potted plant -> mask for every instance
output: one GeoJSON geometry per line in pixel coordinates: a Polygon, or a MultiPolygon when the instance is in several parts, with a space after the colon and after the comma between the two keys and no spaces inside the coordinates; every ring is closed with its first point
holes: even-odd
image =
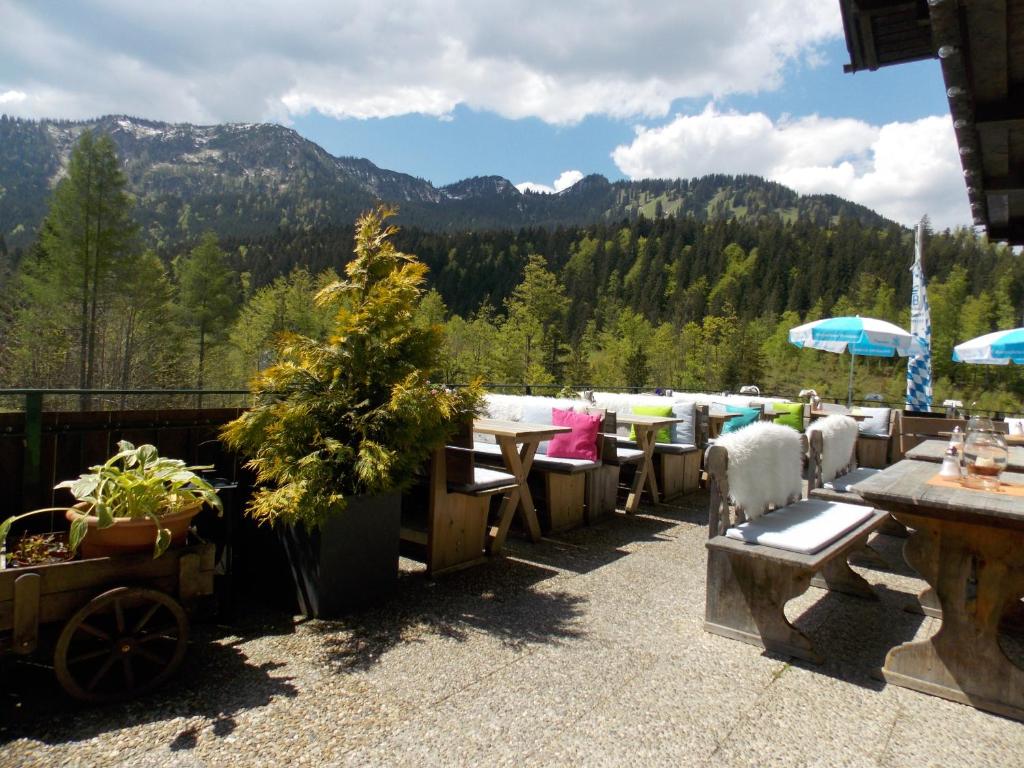
{"type": "Polygon", "coordinates": [[[278,362],[259,373],[250,386],[259,403],[226,426],[222,434],[228,444],[248,456],[258,484],[246,512],[259,523],[278,524],[295,578],[300,607],[307,616],[329,616],[372,602],[397,584],[400,510],[400,492],[434,449],[443,445],[477,411],[482,395],[478,385],[452,391],[430,384],[429,373],[438,367],[442,339],[439,327],[424,327],[413,320],[427,270],[414,256],[398,252],[390,239],[397,229],[385,223],[395,210],[385,206],[364,214],[356,224],[354,257],[345,268],[346,278],[320,290],[315,301],[336,309],[333,326],[326,341],[285,333],[278,339],[278,362]]]}
{"type": "Polygon", "coordinates": [[[60,482],[55,489],[69,489],[78,503],[65,514],[71,525],[68,544],[73,553],[81,545],[82,557],[98,557],[146,550],[152,545],[155,558],[161,555],[171,544],[183,544],[191,521],[206,502],[221,513],[222,505],[213,487],[196,472],[211,467],[187,466],[183,461],[160,456],[154,445],[135,446],[126,441],[119,441],[117,454],[77,479],[60,482]]]}

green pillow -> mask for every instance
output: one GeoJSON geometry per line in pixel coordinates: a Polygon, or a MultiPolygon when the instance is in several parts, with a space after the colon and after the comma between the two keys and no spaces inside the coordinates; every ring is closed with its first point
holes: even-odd
{"type": "Polygon", "coordinates": [[[761,414],[761,410],[757,408],[749,408],[730,405],[725,405],[725,411],[729,413],[736,413],[740,414],[738,417],[728,420],[722,428],[722,434],[734,432],[757,421],[761,414]]]}
{"type": "Polygon", "coordinates": [[[776,403],[772,405],[776,415],[773,420],[775,424],[778,424],[791,427],[799,432],[803,432],[804,422],[804,407],[803,403],[776,403]]]}
{"type": "MultiPolygon", "coordinates": [[[[670,405],[663,406],[655,405],[632,405],[631,410],[634,415],[656,416],[663,417],[674,417],[673,407],[670,405]]],[[[669,428],[658,429],[655,436],[655,442],[664,443],[671,443],[672,441],[669,428]]],[[[636,432],[635,427],[631,426],[630,433],[630,440],[636,441],[636,432]]]]}

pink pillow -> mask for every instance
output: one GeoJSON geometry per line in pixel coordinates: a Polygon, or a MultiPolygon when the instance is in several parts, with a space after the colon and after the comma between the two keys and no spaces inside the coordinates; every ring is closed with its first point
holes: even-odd
{"type": "Polygon", "coordinates": [[[597,437],[601,421],[600,416],[556,408],[552,408],[552,425],[571,427],[571,432],[556,435],[550,441],[547,450],[547,455],[553,458],[571,458],[598,461],[597,437]]]}

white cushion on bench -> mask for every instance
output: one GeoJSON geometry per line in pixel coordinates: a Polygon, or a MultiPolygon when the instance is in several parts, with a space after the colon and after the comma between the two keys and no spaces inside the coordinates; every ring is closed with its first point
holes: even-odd
{"type": "Polygon", "coordinates": [[[495,443],[483,442],[475,438],[473,445],[473,450],[478,453],[502,457],[501,447],[495,443]]]}
{"type": "Polygon", "coordinates": [[[805,554],[816,553],[837,540],[872,516],[872,507],[813,499],[805,499],[728,529],[725,534],[729,538],[805,554]]]}
{"type": "Polygon", "coordinates": [[[469,493],[478,492],[509,486],[513,486],[517,484],[514,476],[504,472],[481,467],[474,467],[474,481],[469,484],[450,484],[451,490],[469,493]]]}
{"type": "Polygon", "coordinates": [[[616,455],[618,460],[623,461],[629,461],[643,456],[643,451],[637,448],[633,448],[620,443],[616,448],[616,455]]]}
{"type": "MultiPolygon", "coordinates": [[[[697,449],[696,445],[681,443],[655,443],[655,453],[680,454],[696,451],[697,449]]],[[[621,451],[623,447],[635,448],[638,444],[623,437],[618,435],[617,439],[621,458],[621,451]]]]}
{"type": "Polygon", "coordinates": [[[583,471],[597,468],[601,466],[601,462],[596,462],[585,459],[572,458],[552,457],[538,453],[535,457],[533,467],[539,469],[549,469],[565,471],[583,471]]]}
{"type": "Polygon", "coordinates": [[[880,469],[861,467],[834,479],[832,481],[823,483],[824,488],[838,492],[848,492],[857,490],[853,486],[859,482],[865,480],[881,471],[880,469]]]}

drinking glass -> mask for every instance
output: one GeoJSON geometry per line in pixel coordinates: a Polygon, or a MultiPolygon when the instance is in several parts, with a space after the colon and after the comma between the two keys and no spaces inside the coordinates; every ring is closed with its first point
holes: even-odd
{"type": "Polygon", "coordinates": [[[1007,446],[1001,433],[997,432],[991,420],[986,418],[972,417],[968,424],[963,453],[963,484],[971,488],[994,490],[999,487],[999,477],[1006,467],[1008,456],[1007,446]]]}

